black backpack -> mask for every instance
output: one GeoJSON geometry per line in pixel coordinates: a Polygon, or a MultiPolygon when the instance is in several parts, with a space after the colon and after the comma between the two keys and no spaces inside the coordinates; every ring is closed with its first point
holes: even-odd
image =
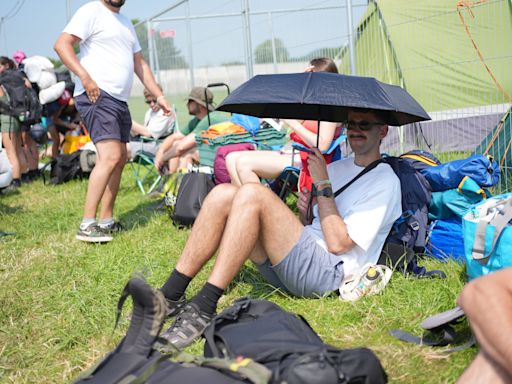
{"type": "Polygon", "coordinates": [[[58,155],[55,159],[48,163],[42,168],[43,180],[46,184],[46,180],[44,173],[47,167],[50,167],[50,184],[55,185],[60,184],[78,178],[82,179],[84,176],[80,162],[80,155],[82,151],[78,150],[70,154],[64,154],[58,155]]]}
{"type": "Polygon", "coordinates": [[[14,70],[6,70],[0,74],[0,84],[6,92],[9,100],[9,104],[1,103],[0,108],[4,114],[10,115],[26,125],[31,125],[41,121],[42,113],[42,106],[34,89],[26,87],[25,82],[25,78],[21,72],[14,70]]]}
{"type": "Polygon", "coordinates": [[[239,384],[246,383],[263,384],[268,383],[271,374],[265,367],[247,359],[239,361],[227,359],[211,359],[175,351],[174,354],[165,355],[154,349],[154,345],[158,338],[164,322],[167,307],[165,299],[160,291],[152,288],[140,277],[135,276],[131,278],[124,288],[118,303],[116,327],[119,321],[123,305],[127,298],[131,295],[133,302],[133,310],[129,327],[125,336],[118,345],[99,362],[91,368],[80,375],[74,384],[101,384],[138,383],[167,384],[182,383],[207,384],[239,384]]]}
{"type": "Polygon", "coordinates": [[[286,383],[303,384],[357,383],[366,384],[387,382],[387,377],[379,361],[372,351],[364,348],[341,350],[324,343],[306,321],[301,317],[283,310],[277,305],[265,300],[252,300],[248,298],[242,298],[214,318],[203,334],[205,338],[204,356],[222,358],[248,357],[270,369],[272,373],[271,383],[286,383]]]}
{"type": "Polygon", "coordinates": [[[207,195],[214,186],[211,175],[203,173],[192,172],[184,175],[182,179],[179,187],[173,212],[172,211],[171,218],[174,224],[178,226],[192,226],[200,210],[207,195]]]}

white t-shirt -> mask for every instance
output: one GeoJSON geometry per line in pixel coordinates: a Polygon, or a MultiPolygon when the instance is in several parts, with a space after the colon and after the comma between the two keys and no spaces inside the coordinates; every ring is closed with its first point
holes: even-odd
{"type": "MultiPolygon", "coordinates": [[[[349,280],[358,275],[369,265],[377,263],[385,240],[388,235],[395,220],[399,218],[402,212],[401,207],[401,194],[400,181],[388,164],[379,164],[378,166],[357,180],[338,196],[335,200],[338,211],[346,224],[349,236],[357,245],[351,250],[338,256],[344,261],[344,281],[349,280]]],[[[355,165],[353,157],[341,160],[328,164],[328,173],[334,192],[354,178],[354,177],[365,168],[355,165]]],[[[318,216],[318,208],[315,204],[313,211],[315,218],[311,224],[305,228],[318,239],[317,243],[327,250],[318,216]]]]}
{"type": "MultiPolygon", "coordinates": [[[[110,11],[101,1],[93,1],[79,8],[63,31],[81,39],[80,46],[80,62],[100,88],[115,98],[124,101],[128,100],[133,82],[134,64],[134,54],[141,50],[135,31],[130,20],[121,14],[110,11]]],[[[84,92],[83,86],[77,77],[74,95],[78,95],[84,92]]]]}
{"type": "Polygon", "coordinates": [[[161,137],[166,136],[172,133],[174,129],[175,123],[175,119],[169,116],[165,116],[162,109],[160,109],[155,113],[150,107],[145,115],[144,124],[150,133],[153,138],[157,139],[161,137]]]}

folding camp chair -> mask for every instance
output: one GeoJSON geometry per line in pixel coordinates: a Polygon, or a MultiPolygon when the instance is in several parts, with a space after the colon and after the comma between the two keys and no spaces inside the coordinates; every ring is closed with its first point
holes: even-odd
{"type": "MultiPolygon", "coordinates": [[[[140,149],[137,149],[130,163],[135,178],[136,184],[143,194],[149,194],[154,191],[161,181],[163,176],[160,176],[154,164],[155,159],[155,155],[153,152],[145,150],[145,146],[154,146],[156,147],[161,144],[166,137],[164,137],[157,139],[140,136],[139,140],[140,144],[140,149]]],[[[178,119],[175,120],[174,133],[179,129],[178,119]]],[[[174,104],[172,109],[176,112],[174,104]]]]}

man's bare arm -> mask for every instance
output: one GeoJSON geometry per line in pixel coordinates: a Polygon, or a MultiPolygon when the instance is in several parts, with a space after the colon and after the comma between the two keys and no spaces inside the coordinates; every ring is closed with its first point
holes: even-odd
{"type": "Polygon", "coordinates": [[[54,45],[54,49],[65,66],[77,76],[78,76],[83,85],[87,95],[93,104],[97,100],[100,94],[100,90],[95,81],[91,77],[84,67],[80,63],[77,56],[74,51],[73,46],[81,41],[78,37],[64,32],[63,31],[54,45]]]}

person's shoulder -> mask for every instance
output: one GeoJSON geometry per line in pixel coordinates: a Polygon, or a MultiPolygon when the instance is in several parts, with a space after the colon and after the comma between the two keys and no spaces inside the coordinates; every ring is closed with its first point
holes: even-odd
{"type": "Polygon", "coordinates": [[[102,10],[104,7],[101,3],[100,1],[90,1],[80,7],[77,11],[77,13],[79,12],[83,13],[84,12],[92,13],[94,14],[100,10],[102,10]]]}

